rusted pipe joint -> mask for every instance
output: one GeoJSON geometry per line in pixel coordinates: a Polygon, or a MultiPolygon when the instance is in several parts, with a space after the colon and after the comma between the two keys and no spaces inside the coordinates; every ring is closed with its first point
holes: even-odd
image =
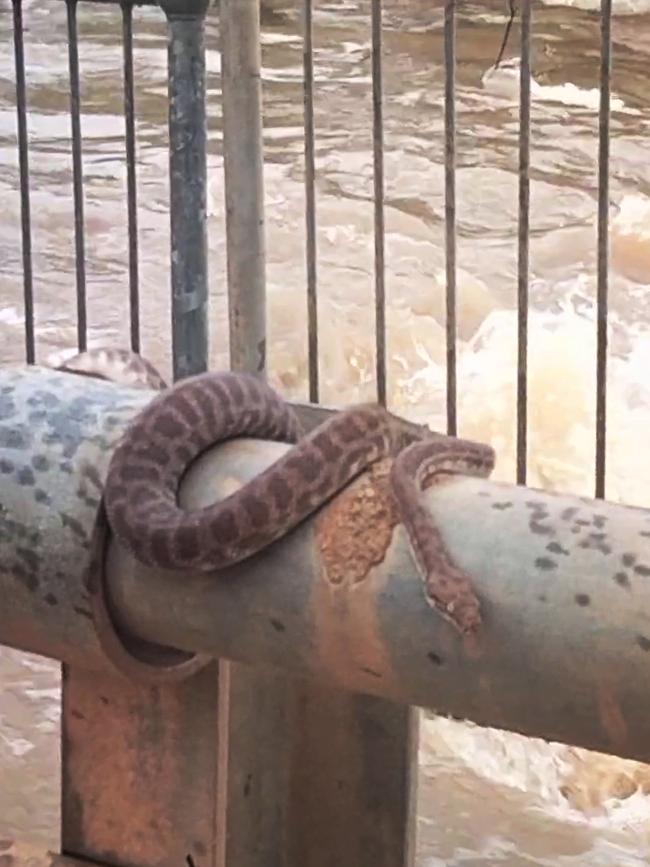
{"type": "Polygon", "coordinates": [[[125,674],[157,682],[189,677],[212,657],[173,649],[157,642],[139,641],[115,629],[103,585],[103,563],[107,534],[100,502],[105,475],[114,446],[131,417],[156,393],[130,388],[117,389],[105,381],[37,368],[17,368],[0,371],[0,584],[5,592],[0,642],[86,667],[103,668],[109,660],[125,674]]]}

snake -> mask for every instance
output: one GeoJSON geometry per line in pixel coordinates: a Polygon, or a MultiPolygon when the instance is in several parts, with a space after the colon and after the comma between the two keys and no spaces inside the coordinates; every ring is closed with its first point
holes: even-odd
{"type": "Polygon", "coordinates": [[[102,494],[110,530],[139,563],[162,570],[215,572],[251,557],[290,532],[380,459],[391,459],[389,481],[424,590],[427,603],[463,635],[475,633],[482,623],[481,606],[470,578],[452,559],[425,501],[423,491],[452,474],[487,479],[495,466],[495,452],[487,444],[445,435],[395,415],[379,404],[358,404],[334,413],[317,427],[305,433],[292,406],[259,376],[241,372],[223,371],[202,373],[182,379],[169,388],[154,366],[134,352],[113,348],[100,348],[85,351],[59,365],[59,370],[107,379],[160,392],[129,422],[111,457],[102,494]],[[217,444],[241,436],[288,443],[291,447],[271,465],[225,498],[204,508],[188,510],[179,506],[178,493],[184,475],[196,457],[217,444]]]}

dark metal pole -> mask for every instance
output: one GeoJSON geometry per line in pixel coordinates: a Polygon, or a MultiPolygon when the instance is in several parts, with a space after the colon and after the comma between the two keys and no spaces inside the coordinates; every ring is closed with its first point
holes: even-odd
{"type": "Polygon", "coordinates": [[[25,65],[23,31],[22,0],[13,0],[13,29],[16,84],[16,101],[18,144],[20,175],[21,215],[21,233],[23,268],[25,331],[25,356],[28,363],[34,363],[35,359],[34,307],[33,286],[29,168],[29,147],[27,127],[25,65]]]}
{"type": "Polygon", "coordinates": [[[313,0],[303,0],[303,85],[304,131],[305,186],[306,269],[307,289],[308,359],[309,377],[309,400],[315,403],[319,400],[318,305],[316,196],[315,181],[315,129],[314,106],[313,9],[313,0]]]}
{"type": "Polygon", "coordinates": [[[597,285],[597,366],[595,496],[602,499],[605,495],[606,485],[607,407],[608,312],[609,290],[609,180],[610,136],[610,115],[612,52],[611,20],[612,14],[612,0],[601,0],[601,44],[598,179],[597,285]]]}
{"type": "Polygon", "coordinates": [[[83,168],[81,121],[81,107],[77,19],[77,0],[66,0],[67,16],[69,72],[70,80],[70,110],[72,141],[73,181],[75,236],[76,285],[77,303],[77,342],[79,350],[85,350],[87,342],[87,314],[84,207],[83,168]]]}
{"type": "Polygon", "coordinates": [[[446,322],[447,430],[450,435],[457,435],[457,307],[456,230],[456,96],[455,92],[456,72],[456,0],[446,0],[445,9],[444,44],[445,68],[445,263],[446,285],[446,322]]]}
{"type": "Polygon", "coordinates": [[[162,0],[161,5],[168,19],[170,190],[172,307],[172,340],[174,380],[204,371],[208,362],[208,277],[206,211],[206,184],[207,180],[206,137],[204,17],[209,4],[208,0],[162,0]]]}
{"type": "Polygon", "coordinates": [[[132,0],[121,0],[123,42],[124,88],[125,142],[127,173],[127,199],[129,267],[130,331],[130,341],[131,349],[136,352],[140,352],[140,316],[137,203],[136,161],[135,106],[133,55],[133,9],[132,0]]]}
{"type": "Polygon", "coordinates": [[[530,191],[530,134],[531,112],[531,34],[532,0],[523,0],[521,7],[521,55],[520,78],[519,145],[518,246],[518,349],[517,372],[517,482],[525,485],[527,476],[528,390],[528,335],[529,279],[530,191]]]}

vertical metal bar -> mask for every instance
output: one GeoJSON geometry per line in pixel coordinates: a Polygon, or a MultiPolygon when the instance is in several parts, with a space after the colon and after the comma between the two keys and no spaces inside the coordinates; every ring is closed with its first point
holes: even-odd
{"type": "Polygon", "coordinates": [[[19,160],[21,208],[21,233],[24,295],[25,335],[25,351],[27,364],[33,364],[35,360],[34,310],[33,293],[33,279],[31,249],[31,223],[29,177],[28,137],[26,118],[26,90],[23,33],[22,0],[13,0],[13,29],[16,83],[16,102],[19,160]]]}
{"type": "Polygon", "coordinates": [[[597,275],[597,372],[595,494],[596,498],[603,498],[605,494],[606,468],[606,439],[608,316],[609,227],[608,223],[609,197],[610,115],[610,86],[612,61],[611,52],[611,22],[612,0],[601,0],[601,48],[600,81],[598,196],[597,275]]]}
{"type": "Polygon", "coordinates": [[[531,75],[530,52],[531,22],[532,17],[531,0],[521,0],[521,54],[520,77],[519,146],[519,214],[518,237],[518,348],[517,371],[517,483],[526,484],[527,445],[527,381],[529,274],[529,217],[530,195],[530,89],[531,75]]]}
{"type": "Polygon", "coordinates": [[[447,0],[445,7],[444,33],[445,89],[445,237],[446,293],[447,417],[447,432],[454,437],[457,432],[457,368],[456,345],[457,324],[456,317],[456,175],[456,116],[455,112],[456,16],[455,0],[447,0]]]}
{"type": "Polygon", "coordinates": [[[319,395],[317,278],[316,253],[315,173],[315,147],[313,89],[313,33],[312,0],[304,0],[303,49],[304,114],[305,181],[306,253],[307,279],[308,337],[309,401],[317,403],[319,395]]]}
{"type": "Polygon", "coordinates": [[[77,0],[66,0],[67,16],[71,123],[72,143],[73,180],[75,235],[77,312],[77,343],[81,351],[86,350],[87,328],[85,254],[82,146],[80,118],[80,95],[77,20],[77,0]]]}
{"type": "Polygon", "coordinates": [[[138,353],[140,349],[140,320],[139,297],[137,202],[135,124],[134,99],[133,38],[132,0],[121,0],[123,43],[124,84],[125,140],[127,168],[128,247],[129,261],[130,334],[131,349],[138,353]]]}
{"type": "Polygon", "coordinates": [[[373,152],[374,174],[374,236],[375,258],[375,309],[377,401],[384,406],[387,400],[386,367],[386,311],[384,238],[385,234],[384,213],[384,153],[383,130],[383,88],[382,65],[382,0],[372,0],[372,88],[373,110],[373,152]]]}
{"type": "Polygon", "coordinates": [[[168,56],[169,86],[170,205],[171,233],[172,337],[174,380],[205,371],[208,363],[208,319],[206,199],[207,168],[206,140],[204,17],[209,0],[190,0],[182,3],[164,0],[160,3],[168,18],[169,32],[168,56]]]}
{"type": "Polygon", "coordinates": [[[230,327],[230,361],[232,369],[249,371],[264,376],[266,371],[265,227],[264,216],[261,62],[259,0],[221,0],[221,22],[224,150],[229,313],[230,327]]]}
{"type": "MultiPolygon", "coordinates": [[[[221,797],[226,799],[225,866],[244,867],[351,864],[357,867],[409,864],[413,826],[414,710],[341,691],[323,689],[277,673],[222,663],[220,670],[223,730],[227,732],[227,757],[219,767],[228,769],[221,797]],[[315,715],[327,707],[327,715],[320,726],[314,726],[315,715]],[[224,701],[227,673],[230,677],[228,702],[224,701]]],[[[264,262],[259,14],[259,0],[221,0],[221,20],[226,204],[227,212],[231,366],[262,374],[265,370],[264,262]]],[[[305,5],[305,148],[308,234],[307,258],[310,317],[310,398],[317,397],[318,382],[316,325],[315,210],[313,206],[313,142],[312,63],[310,3],[305,5]]]]}
{"type": "MultiPolygon", "coordinates": [[[[266,376],[266,307],[260,16],[259,0],[220,0],[222,74],[223,136],[228,274],[230,365],[233,369],[266,376]]],[[[221,727],[220,804],[217,816],[223,815],[224,834],[218,863],[228,867],[255,867],[266,864],[284,864],[284,844],[287,815],[287,767],[290,738],[287,729],[287,702],[292,690],[291,680],[280,673],[264,671],[220,660],[219,694],[221,727]],[[267,793],[274,792],[273,803],[269,804],[267,793]]]]}

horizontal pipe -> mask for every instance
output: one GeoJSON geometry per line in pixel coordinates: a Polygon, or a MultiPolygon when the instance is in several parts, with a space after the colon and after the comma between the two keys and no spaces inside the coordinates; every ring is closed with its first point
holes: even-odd
{"type": "Polygon", "coordinates": [[[3,596],[3,615],[0,619],[0,642],[70,663],[100,667],[104,665],[103,653],[95,635],[85,575],[97,511],[112,449],[131,416],[151,398],[150,393],[133,389],[116,390],[108,382],[45,370],[41,367],[1,369],[0,374],[0,585],[3,596]]]}
{"type": "MultiPolygon", "coordinates": [[[[427,603],[388,489],[386,467],[379,464],[297,529],[257,556],[216,576],[161,573],[138,566],[115,542],[109,545],[106,562],[112,609],[120,629],[146,642],[170,645],[180,650],[280,668],[323,682],[511,730],[645,760],[650,759],[650,721],[646,706],[650,666],[650,511],[479,480],[458,479],[427,492],[427,501],[453,559],[470,575],[482,603],[484,623],[477,642],[468,645],[427,603]]],[[[57,403],[33,426],[58,424],[78,445],[74,472],[58,474],[58,487],[46,487],[55,516],[82,488],[81,458],[87,449],[101,478],[118,428],[147,395],[82,378],[36,370],[0,374],[0,393],[18,402],[56,393],[57,403]],[[94,451],[103,436],[106,442],[97,456],[94,451]],[[103,434],[113,418],[111,437],[103,434]]],[[[199,458],[186,475],[180,497],[189,508],[208,504],[256,474],[283,452],[282,444],[240,440],[226,443],[199,458]]],[[[0,624],[0,640],[56,657],[78,635],[55,605],[24,607],[17,625],[15,594],[27,595],[22,581],[5,566],[6,552],[13,550],[5,534],[0,534],[0,591],[10,603],[0,624]]],[[[54,555],[70,564],[60,592],[81,596],[80,540],[60,521],[47,521],[34,502],[23,502],[22,527],[32,527],[31,549],[43,572],[33,596],[44,591],[55,575],[54,555]]],[[[3,479],[0,520],[6,522],[20,485],[5,487],[3,479]]],[[[0,425],[0,462],[5,458],[13,427],[0,425]]],[[[97,657],[89,653],[83,664],[92,665],[97,657]]],[[[92,634],[88,623],[82,640],[92,634]]]]}

